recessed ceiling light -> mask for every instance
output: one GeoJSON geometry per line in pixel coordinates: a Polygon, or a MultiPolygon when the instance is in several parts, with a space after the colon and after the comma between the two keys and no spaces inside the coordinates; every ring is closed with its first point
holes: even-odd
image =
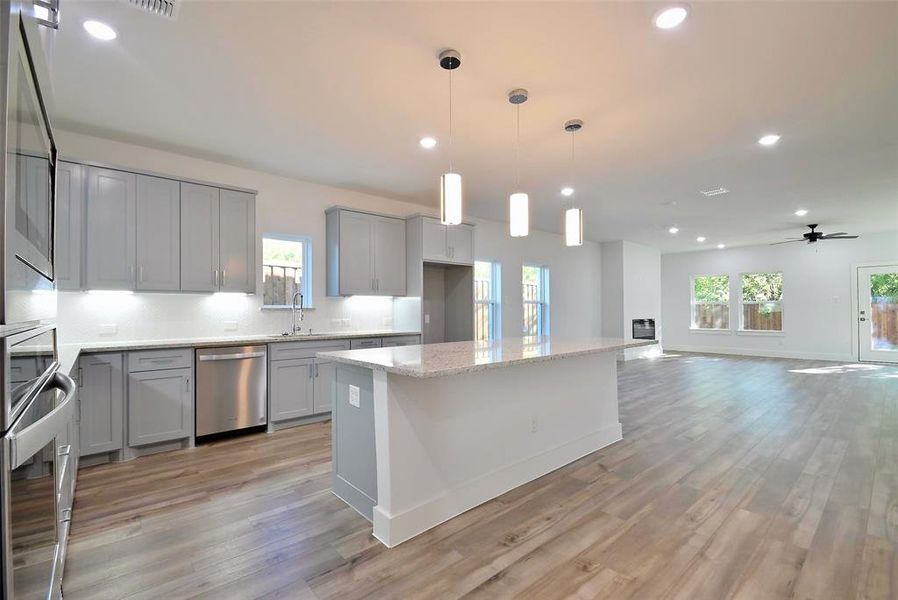
{"type": "Polygon", "coordinates": [[[655,26],[661,29],[669,29],[677,27],[684,21],[688,14],[688,9],[682,5],[678,5],[669,7],[660,11],[655,15],[654,22],[655,26]]]}
{"type": "Polygon", "coordinates": [[[83,22],[84,29],[91,35],[99,40],[108,41],[116,39],[117,35],[116,31],[104,23],[94,20],[87,20],[83,22]]]}
{"type": "Polygon", "coordinates": [[[676,227],[670,227],[668,230],[670,234],[675,234],[679,232],[679,229],[676,227]]]}
{"type": "Polygon", "coordinates": [[[437,144],[437,140],[430,136],[421,138],[419,142],[420,146],[426,149],[430,149],[434,148],[437,144]]]}
{"type": "Polygon", "coordinates": [[[561,194],[564,196],[572,196],[574,193],[574,189],[570,187],[565,187],[561,189],[561,194]]]}
{"type": "Polygon", "coordinates": [[[730,191],[728,189],[721,187],[712,189],[706,190],[701,191],[702,194],[709,197],[726,194],[730,191]]]}
{"type": "Polygon", "coordinates": [[[702,236],[700,236],[696,238],[696,240],[698,243],[702,243],[706,241],[706,237],[702,236]]]}
{"type": "Polygon", "coordinates": [[[779,141],[781,136],[777,134],[764,134],[758,141],[759,144],[766,146],[773,146],[779,141]]]}
{"type": "Polygon", "coordinates": [[[804,216],[808,214],[808,210],[804,209],[798,209],[800,210],[796,210],[794,214],[797,216],[804,216]]]}
{"type": "Polygon", "coordinates": [[[722,249],[726,248],[726,245],[722,243],[717,244],[717,246],[718,249],[722,249]]]}

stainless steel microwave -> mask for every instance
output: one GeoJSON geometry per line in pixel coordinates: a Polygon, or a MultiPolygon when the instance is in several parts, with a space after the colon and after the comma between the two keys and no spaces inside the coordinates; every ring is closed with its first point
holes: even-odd
{"type": "Polygon", "coordinates": [[[0,0],[0,27],[9,34],[7,43],[0,46],[0,138],[3,150],[3,159],[0,163],[0,178],[3,188],[3,242],[0,247],[3,256],[0,262],[2,291],[0,295],[0,329],[12,326],[30,326],[56,317],[54,270],[57,149],[49,118],[50,100],[49,73],[36,18],[18,10],[15,2],[0,0]],[[51,301],[40,296],[53,295],[51,301]]]}

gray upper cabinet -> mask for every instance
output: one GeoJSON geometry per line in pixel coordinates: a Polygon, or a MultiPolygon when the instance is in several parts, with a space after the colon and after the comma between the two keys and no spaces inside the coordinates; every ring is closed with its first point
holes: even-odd
{"type": "Polygon", "coordinates": [[[421,219],[422,243],[422,256],[424,261],[444,263],[473,265],[474,259],[474,227],[467,224],[448,226],[441,223],[439,219],[428,217],[417,217],[421,219]]]}
{"type": "Polygon", "coordinates": [[[219,244],[220,248],[219,261],[221,273],[220,290],[226,292],[241,292],[254,293],[256,280],[255,259],[255,197],[250,193],[222,189],[220,193],[219,212],[219,244]]]}
{"type": "Polygon", "coordinates": [[[138,175],[136,185],[137,194],[136,209],[136,264],[137,270],[136,289],[148,291],[174,291],[180,289],[180,191],[179,182],[173,180],[143,175],[138,175]]]}
{"type": "Polygon", "coordinates": [[[86,455],[121,450],[123,446],[123,401],[124,397],[123,358],[121,354],[98,354],[94,355],[84,355],[79,359],[80,371],[80,455],[86,455]]]}
{"type": "Polygon", "coordinates": [[[81,285],[82,235],[85,179],[83,166],[75,163],[60,162],[57,166],[56,231],[55,271],[58,289],[65,290],[79,290],[81,285]]]}
{"type": "Polygon", "coordinates": [[[190,437],[192,430],[192,368],[179,368],[129,373],[128,402],[129,446],[138,446],[190,437]]]}
{"type": "Polygon", "coordinates": [[[135,289],[136,220],[136,176],[132,173],[94,167],[88,167],[86,209],[87,218],[86,259],[86,288],[91,289],[135,289]]]}
{"type": "Polygon", "coordinates": [[[405,224],[402,219],[336,208],[327,210],[327,292],[329,296],[369,295],[402,296],[406,294],[406,249],[405,224]]]}
{"type": "Polygon", "coordinates": [[[183,182],[180,184],[181,198],[180,212],[181,216],[180,232],[181,238],[181,266],[180,271],[182,291],[205,292],[217,291],[219,287],[219,188],[183,182]]]}

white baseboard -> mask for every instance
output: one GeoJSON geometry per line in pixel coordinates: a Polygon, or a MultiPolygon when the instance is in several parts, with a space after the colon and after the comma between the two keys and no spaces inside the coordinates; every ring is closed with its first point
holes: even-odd
{"type": "Polygon", "coordinates": [[[796,351],[784,351],[761,349],[731,348],[723,348],[710,346],[678,345],[665,345],[665,352],[689,352],[711,354],[781,358],[848,362],[856,362],[857,358],[848,353],[843,354],[835,353],[816,353],[796,351]]]}
{"type": "Polygon", "coordinates": [[[373,512],[373,522],[374,536],[388,547],[393,547],[477,506],[622,439],[622,430],[620,422],[577,439],[466,482],[426,502],[399,514],[388,515],[375,505],[373,512]]]}

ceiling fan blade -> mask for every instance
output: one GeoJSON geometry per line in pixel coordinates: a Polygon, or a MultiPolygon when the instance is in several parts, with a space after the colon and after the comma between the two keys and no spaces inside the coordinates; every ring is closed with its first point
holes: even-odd
{"type": "Polygon", "coordinates": [[[772,245],[778,245],[788,243],[801,242],[805,240],[802,238],[800,239],[794,239],[773,243],[769,244],[772,245]]]}
{"type": "Polygon", "coordinates": [[[835,232],[833,233],[826,234],[821,237],[823,237],[844,236],[848,234],[845,232],[835,232]]]}
{"type": "Polygon", "coordinates": [[[843,239],[856,239],[860,236],[855,235],[851,236],[845,235],[828,235],[821,238],[820,239],[828,240],[843,239]]]}

